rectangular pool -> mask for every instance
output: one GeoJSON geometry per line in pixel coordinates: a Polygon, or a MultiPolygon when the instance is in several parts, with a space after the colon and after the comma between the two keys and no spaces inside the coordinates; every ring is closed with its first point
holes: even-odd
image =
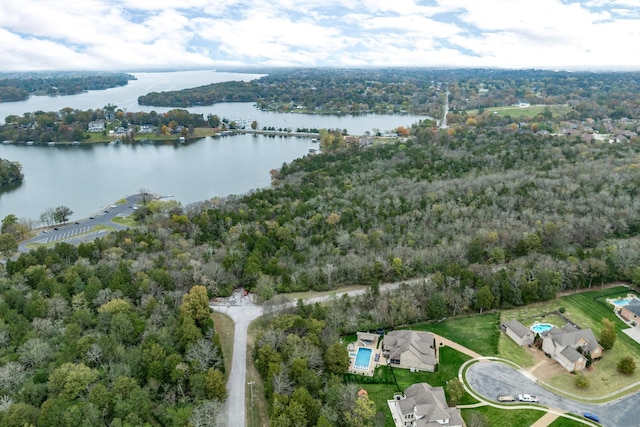
{"type": "Polygon", "coordinates": [[[354,369],[364,370],[368,370],[372,354],[372,350],[364,347],[359,347],[357,352],[356,357],[354,364],[354,369]]]}

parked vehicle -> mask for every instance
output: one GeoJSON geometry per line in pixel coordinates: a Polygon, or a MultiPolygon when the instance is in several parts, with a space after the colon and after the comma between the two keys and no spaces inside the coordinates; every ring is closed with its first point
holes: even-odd
{"type": "Polygon", "coordinates": [[[497,400],[500,402],[512,402],[516,401],[515,397],[510,395],[506,395],[500,394],[497,396],[497,400]]]}
{"type": "Polygon", "coordinates": [[[583,417],[584,415],[584,417],[596,422],[600,422],[600,420],[598,416],[592,413],[588,412],[584,412],[583,417]]]}
{"type": "Polygon", "coordinates": [[[528,394],[522,394],[518,395],[518,400],[522,402],[538,402],[538,400],[537,396],[528,394]]]}

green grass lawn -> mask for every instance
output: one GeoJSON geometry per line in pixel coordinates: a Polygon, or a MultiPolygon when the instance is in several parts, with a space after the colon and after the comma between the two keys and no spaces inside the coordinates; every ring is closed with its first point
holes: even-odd
{"type": "Polygon", "coordinates": [[[499,354],[498,343],[500,333],[499,329],[500,315],[496,312],[491,313],[461,318],[448,319],[444,321],[417,325],[411,328],[415,330],[429,331],[438,334],[470,349],[484,356],[495,356],[499,354]]]}
{"type": "Polygon", "coordinates": [[[137,225],[137,223],[133,217],[133,215],[129,215],[125,217],[117,216],[112,219],[112,222],[122,225],[126,226],[133,227],[137,225]]]}
{"type": "Polygon", "coordinates": [[[623,356],[640,354],[640,345],[621,331],[629,327],[615,316],[612,305],[606,302],[606,298],[615,298],[619,296],[625,296],[631,291],[623,286],[609,289],[599,290],[595,287],[593,291],[568,295],[561,298],[550,301],[517,308],[502,312],[502,319],[507,320],[513,318],[518,319],[527,326],[531,325],[535,320],[551,323],[559,327],[563,326],[564,322],[558,316],[546,314],[562,307],[566,310],[564,315],[582,328],[591,328],[597,339],[602,331],[602,319],[607,318],[615,323],[617,332],[617,339],[613,349],[604,351],[602,359],[595,362],[593,369],[585,373],[590,381],[590,386],[584,389],[579,389],[574,385],[575,375],[568,373],[551,378],[545,382],[574,396],[591,397],[599,397],[616,391],[623,387],[640,380],[640,372],[630,375],[624,375],[617,372],[616,365],[623,356]]]}
{"type": "Polygon", "coordinates": [[[528,427],[544,415],[544,412],[536,410],[504,410],[488,406],[484,406],[476,408],[462,410],[463,417],[467,425],[472,425],[471,420],[474,416],[474,412],[484,418],[488,423],[477,425],[485,425],[493,427],[528,427]]]}
{"type": "MultiPolygon", "coordinates": [[[[573,109],[565,105],[532,105],[528,107],[507,106],[501,107],[493,107],[485,108],[485,112],[491,114],[495,114],[499,116],[504,116],[508,115],[514,118],[533,117],[543,113],[546,107],[548,107],[554,116],[564,115],[573,109]]],[[[468,110],[467,115],[474,115],[478,114],[478,110],[468,110]]]]}
{"type": "Polygon", "coordinates": [[[522,347],[518,345],[510,338],[505,334],[500,334],[498,344],[498,356],[511,361],[522,367],[526,367],[533,366],[536,362],[535,358],[522,347]]]}
{"type": "Polygon", "coordinates": [[[562,417],[558,417],[557,419],[552,422],[549,426],[550,427],[582,427],[585,425],[582,423],[568,418],[562,417]]]}

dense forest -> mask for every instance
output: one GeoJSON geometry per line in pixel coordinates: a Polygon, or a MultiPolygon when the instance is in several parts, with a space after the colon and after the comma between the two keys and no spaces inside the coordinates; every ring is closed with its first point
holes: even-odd
{"type": "Polygon", "coordinates": [[[225,398],[223,359],[209,314],[208,297],[228,295],[236,288],[245,287],[265,301],[283,292],[332,289],[345,284],[368,284],[370,290],[357,300],[340,299],[326,306],[300,307],[260,331],[255,344],[256,366],[265,381],[273,425],[291,425],[290,420],[305,420],[306,425],[351,426],[354,416],[368,410],[358,406],[353,388],[344,379],[346,352],[338,343],[339,335],[551,299],[558,291],[587,287],[618,279],[640,283],[640,205],[640,145],[634,142],[614,144],[516,132],[501,128],[463,126],[452,132],[434,130],[432,121],[414,124],[406,141],[364,148],[357,144],[340,143],[335,151],[296,160],[272,172],[273,187],[245,195],[209,200],[183,207],[177,202],[153,202],[136,214],[140,226],[75,246],[62,243],[50,248],[40,248],[7,261],[0,280],[0,425],[22,426],[25,421],[37,426],[114,425],[211,425],[222,417],[221,406],[225,398]],[[382,295],[377,291],[380,283],[427,277],[431,280],[382,295]]]}
{"type": "Polygon", "coordinates": [[[22,171],[22,167],[19,162],[12,161],[5,159],[0,158],[0,187],[9,184],[15,183],[21,181],[24,177],[22,171]]]}
{"type": "Polygon", "coordinates": [[[12,102],[25,100],[32,95],[56,96],[61,95],[72,95],[91,90],[100,90],[127,85],[129,80],[134,80],[135,76],[124,73],[111,73],[105,72],[99,73],[93,72],[89,73],[75,72],[36,72],[32,73],[0,73],[0,102],[12,102]]]}
{"type": "Polygon", "coordinates": [[[441,117],[446,89],[450,92],[449,99],[453,111],[494,107],[525,101],[532,104],[571,104],[576,106],[576,118],[609,118],[637,117],[640,112],[639,74],[635,72],[560,72],[540,70],[446,69],[400,68],[396,69],[315,69],[274,69],[264,70],[268,75],[249,82],[225,82],[177,91],[153,92],[139,97],[138,102],[143,105],[188,107],[214,104],[218,102],[255,102],[257,107],[264,110],[324,113],[389,113],[408,112],[441,117]]]}
{"type": "MultiPolygon", "coordinates": [[[[225,356],[209,312],[209,299],[243,288],[252,292],[259,302],[273,302],[282,293],[311,290],[330,290],[356,284],[369,286],[364,295],[308,306],[301,304],[260,324],[251,349],[269,404],[271,426],[364,426],[376,416],[369,401],[359,398],[347,375],[348,357],[340,337],[361,330],[373,330],[528,304],[554,298],[558,292],[622,280],[640,285],[640,146],[635,118],[640,115],[636,76],[630,73],[561,73],[532,71],[406,70],[275,70],[262,80],[162,94],[204,103],[213,100],[254,100],[260,108],[283,110],[285,105],[332,111],[440,111],[447,88],[451,93],[450,128],[439,130],[433,120],[422,120],[386,143],[365,144],[338,131],[320,130],[322,155],[308,155],[271,171],[271,188],[182,206],[177,202],[148,201],[134,213],[137,226],[74,246],[62,243],[13,256],[0,265],[0,426],[224,426],[225,356]],[[516,118],[483,109],[519,101],[568,106],[563,110],[541,109],[537,116],[516,118]],[[396,291],[380,293],[381,283],[404,282],[396,291]],[[592,138],[599,132],[610,134],[605,140],[592,138]],[[475,114],[462,109],[479,108],[475,114]]],[[[87,122],[114,116],[109,126],[220,126],[220,118],[200,116],[178,108],[165,114],[126,112],[110,104],[101,110],[68,110],[9,116],[0,130],[1,139],[40,142],[84,139],[87,122]]],[[[15,239],[29,232],[11,215],[2,220],[0,247],[4,255],[16,251],[15,239]]],[[[0,161],[0,177],[15,176],[22,175],[18,164],[0,161]]]]}

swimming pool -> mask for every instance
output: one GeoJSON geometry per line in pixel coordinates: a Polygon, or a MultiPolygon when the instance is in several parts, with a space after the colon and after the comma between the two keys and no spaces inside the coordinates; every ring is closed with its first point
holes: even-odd
{"type": "Polygon", "coordinates": [[[554,327],[554,325],[546,323],[538,323],[533,325],[530,329],[535,333],[539,334],[549,330],[554,327]]]}
{"type": "Polygon", "coordinates": [[[357,352],[356,357],[354,364],[354,368],[362,370],[368,370],[372,354],[372,350],[364,347],[359,347],[357,352]]]}
{"type": "Polygon", "coordinates": [[[630,299],[616,299],[618,300],[613,300],[612,303],[617,306],[624,306],[630,303],[630,299]]]}

